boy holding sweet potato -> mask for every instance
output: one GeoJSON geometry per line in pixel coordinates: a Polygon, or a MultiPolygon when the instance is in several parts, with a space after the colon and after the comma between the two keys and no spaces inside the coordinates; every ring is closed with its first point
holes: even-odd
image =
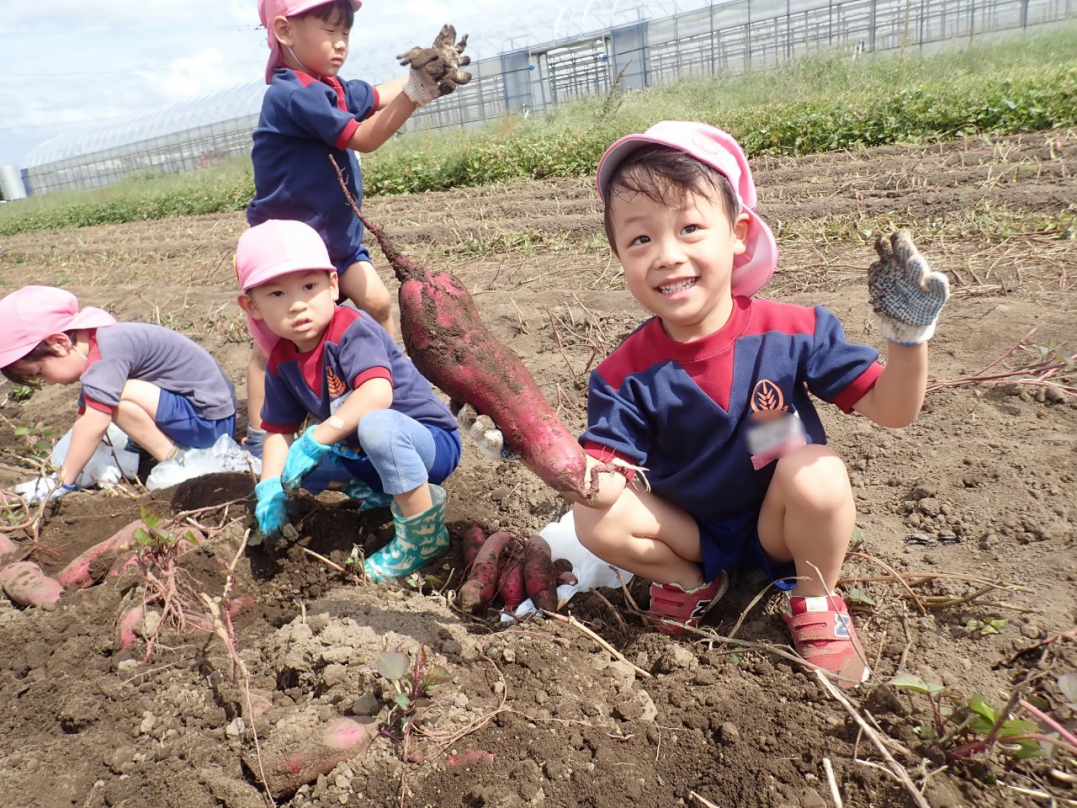
{"type": "Polygon", "coordinates": [[[763,568],[787,594],[784,618],[800,656],[854,687],[870,675],[847,608],[835,587],[855,521],[855,504],[844,463],[825,443],[825,433],[809,394],[888,427],[906,426],[919,414],[926,390],[928,342],[949,292],[945,276],[931,271],[904,230],[876,244],[880,259],[869,269],[868,286],[879,329],[889,346],[885,368],[873,348],[846,342],[840,322],[829,311],[752,298],[776,269],[777,249],[769,228],[755,213],[756,192],[746,158],[731,135],[701,123],[665,122],[612,144],[600,161],[596,182],[605,206],[605,231],[633,296],[654,314],[591,373],[587,429],[580,439],[592,465],[618,464],[624,473],[601,472],[597,495],[574,506],[575,524],[581,542],[605,561],[652,580],[649,618],[659,630],[675,634],[695,625],[728,588],[727,569],[744,565],[763,568]]]}

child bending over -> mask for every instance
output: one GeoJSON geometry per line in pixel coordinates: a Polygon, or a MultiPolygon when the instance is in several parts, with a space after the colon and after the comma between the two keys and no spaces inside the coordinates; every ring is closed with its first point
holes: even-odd
{"type": "Polygon", "coordinates": [[[181,459],[185,448],[209,448],[222,435],[232,435],[235,427],[236,401],[233,385],[210,354],[192,340],[158,324],[119,323],[105,311],[91,306],[80,310],[75,296],[59,288],[26,286],[0,300],[0,373],[16,383],[80,384],[79,413],[62,469],[43,495],[54,499],[77,489],[77,479],[103,438],[112,421],[156,460],[181,459]]]}

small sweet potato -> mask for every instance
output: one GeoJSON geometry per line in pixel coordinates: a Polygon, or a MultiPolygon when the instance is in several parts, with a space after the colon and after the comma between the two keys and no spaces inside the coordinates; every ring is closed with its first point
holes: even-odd
{"type": "Polygon", "coordinates": [[[499,531],[489,536],[477,553],[468,578],[460,587],[457,597],[460,607],[473,614],[480,612],[488,606],[496,594],[500,556],[502,552],[515,537],[511,532],[499,531]]]}
{"type": "Polygon", "coordinates": [[[523,570],[526,592],[538,610],[557,611],[558,599],[556,590],[558,574],[554,566],[550,546],[544,538],[536,535],[529,539],[525,548],[523,570]]]}
{"type": "Polygon", "coordinates": [[[120,621],[118,629],[120,648],[121,650],[127,648],[135,642],[137,638],[135,626],[143,617],[145,608],[141,605],[133,607],[124,614],[120,621]]]}
{"type": "Polygon", "coordinates": [[[255,749],[244,751],[243,762],[258,779],[265,773],[265,785],[275,798],[281,799],[289,797],[302,785],[313,782],[321,775],[327,775],[337,764],[356,757],[367,749],[377,734],[376,728],[349,718],[339,718],[328,724],[322,722],[315,710],[292,716],[290,722],[278,724],[262,743],[260,760],[255,749]]]}
{"type": "Polygon", "coordinates": [[[487,537],[482,527],[477,523],[473,523],[464,534],[462,542],[463,556],[465,572],[471,568],[480,549],[486,541],[487,537]]]}
{"type": "MultiPolygon", "coordinates": [[[[133,547],[135,530],[141,528],[145,531],[146,527],[142,520],[135,520],[122,528],[109,538],[89,548],[69,563],[60,573],[57,578],[64,587],[82,589],[92,586],[96,581],[91,572],[91,567],[98,568],[102,565],[94,565],[97,560],[107,556],[113,556],[133,547]]],[[[108,566],[100,570],[101,576],[108,571],[108,566]]]]}
{"type": "Polygon", "coordinates": [[[13,603],[23,606],[39,606],[47,602],[56,602],[64,590],[59,582],[45,575],[41,568],[35,562],[23,561],[9,564],[0,570],[0,587],[13,603]]]}
{"type": "Polygon", "coordinates": [[[511,544],[505,552],[500,568],[497,587],[503,601],[504,609],[512,614],[526,597],[526,591],[523,573],[523,558],[524,548],[517,540],[511,544]]]}

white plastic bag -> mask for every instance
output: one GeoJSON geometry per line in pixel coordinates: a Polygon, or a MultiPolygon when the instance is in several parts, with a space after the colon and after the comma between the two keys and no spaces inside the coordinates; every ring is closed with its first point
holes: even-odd
{"type": "Polygon", "coordinates": [[[223,435],[208,449],[187,449],[179,460],[162,461],[153,468],[146,481],[146,489],[153,490],[170,487],[186,480],[212,473],[252,470],[255,475],[261,475],[261,460],[254,457],[244,450],[229,435],[223,435]]]}
{"type": "MultiPolygon", "coordinates": [[[[113,487],[124,478],[132,479],[137,475],[139,460],[138,454],[125,449],[128,437],[116,424],[110,424],[103,439],[83,469],[76,481],[79,488],[87,488],[96,484],[103,488],[113,487]]],[[[57,484],[48,477],[33,480],[14,486],[15,493],[33,500],[46,496],[57,484]]],[[[70,446],[73,430],[69,430],[55,445],[50,455],[50,464],[58,469],[62,466],[70,446]]]]}
{"type": "MultiPolygon", "coordinates": [[[[576,585],[560,585],[557,589],[559,601],[569,601],[576,593],[588,591],[597,587],[617,587],[621,584],[617,576],[618,572],[626,585],[632,578],[632,574],[609,564],[592,553],[579,542],[575,531],[573,510],[569,510],[561,519],[546,526],[539,534],[549,543],[553,560],[563,558],[572,562],[573,572],[577,579],[576,585]]],[[[531,599],[527,599],[520,604],[513,616],[503,614],[501,620],[505,622],[524,617],[536,611],[531,599]]]]}

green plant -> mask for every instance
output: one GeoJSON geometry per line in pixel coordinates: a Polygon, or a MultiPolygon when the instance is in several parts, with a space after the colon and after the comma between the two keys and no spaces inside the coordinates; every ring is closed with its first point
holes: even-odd
{"type": "MultiPolygon", "coordinates": [[[[900,673],[888,683],[892,686],[926,696],[931,706],[932,716],[930,724],[917,727],[915,731],[924,740],[936,745],[950,762],[979,755],[986,755],[996,750],[1015,760],[1046,756],[1045,748],[1053,747],[1072,757],[1077,757],[1077,746],[1068,732],[1051,717],[1037,711],[1039,716],[1057,731],[1049,736],[1031,722],[1011,717],[1010,710],[1017,702],[1017,693],[1002,710],[997,709],[983,695],[975,694],[966,698],[939,683],[928,682],[912,674],[900,673]]],[[[1067,683],[1072,691],[1066,698],[1077,696],[1077,675],[1074,680],[1067,683]]],[[[1021,705],[1035,710],[1022,699],[1021,705]]],[[[1058,686],[1065,692],[1061,678],[1058,686]]]]}
{"type": "Polygon", "coordinates": [[[412,735],[423,711],[430,706],[432,696],[436,688],[451,679],[448,671],[438,665],[431,665],[426,647],[420,645],[413,660],[400,650],[384,650],[376,662],[379,674],[389,682],[393,689],[392,704],[387,721],[382,733],[401,746],[402,759],[411,760],[409,749],[412,735]]]}
{"type": "Polygon", "coordinates": [[[33,422],[17,426],[14,430],[14,436],[23,438],[28,449],[28,453],[32,459],[39,461],[47,459],[52,451],[53,443],[50,438],[55,435],[55,430],[39,422],[33,422]]]}
{"type": "Polygon", "coordinates": [[[971,633],[976,633],[982,636],[986,636],[1000,633],[1002,629],[1008,623],[1008,619],[1002,618],[989,618],[985,620],[970,618],[965,626],[965,630],[971,633]]]}

